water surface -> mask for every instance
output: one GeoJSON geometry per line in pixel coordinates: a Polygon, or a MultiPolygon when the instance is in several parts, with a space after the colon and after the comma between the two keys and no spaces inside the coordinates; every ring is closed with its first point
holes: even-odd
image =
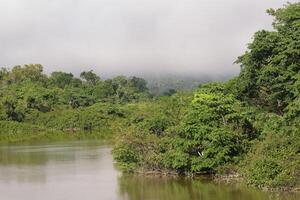
{"type": "Polygon", "coordinates": [[[154,178],[128,175],[124,175],[117,170],[114,166],[109,146],[104,143],[87,141],[79,141],[75,142],[65,142],[45,144],[9,145],[0,146],[0,200],[80,200],[84,199],[91,200],[267,200],[272,199],[295,200],[300,199],[299,194],[270,194],[260,191],[240,186],[216,184],[201,180],[161,178],[154,178]]]}

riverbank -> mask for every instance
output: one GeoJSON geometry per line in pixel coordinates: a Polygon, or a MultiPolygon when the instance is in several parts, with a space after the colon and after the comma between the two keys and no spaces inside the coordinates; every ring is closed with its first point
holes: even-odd
{"type": "Polygon", "coordinates": [[[178,172],[169,170],[148,170],[142,169],[144,170],[141,170],[126,172],[125,173],[131,174],[142,177],[152,177],[172,179],[172,178],[177,179],[203,180],[210,181],[211,181],[217,184],[224,184],[229,186],[232,185],[243,185],[250,188],[254,188],[259,189],[266,192],[271,192],[275,194],[287,194],[296,193],[300,194],[300,187],[272,187],[256,186],[249,184],[247,184],[247,181],[243,175],[238,173],[226,174],[179,174],[178,172]]]}
{"type": "MultiPolygon", "coordinates": [[[[105,128],[101,131],[89,132],[66,132],[41,128],[41,127],[30,125],[22,123],[22,124],[15,122],[0,122],[6,124],[6,129],[10,131],[5,134],[0,134],[0,145],[11,144],[28,144],[52,142],[59,141],[59,142],[68,141],[92,140],[97,141],[108,141],[111,145],[115,144],[115,138],[117,134],[115,131],[121,127],[113,130],[105,128]]],[[[165,169],[147,170],[146,168],[134,169],[133,168],[129,170],[130,172],[140,176],[150,177],[171,178],[178,178],[205,179],[210,180],[216,183],[229,184],[241,184],[239,183],[247,184],[247,180],[242,175],[237,173],[237,169],[231,170],[227,168],[225,174],[217,173],[219,174],[213,174],[185,173],[180,173],[175,170],[165,169]]],[[[281,192],[299,192],[299,187],[270,187],[258,186],[254,186],[264,191],[281,192]]],[[[248,184],[251,188],[254,185],[248,184]]],[[[147,143],[148,140],[142,141],[147,143]]],[[[129,171],[126,168],[125,171],[129,171]]]]}
{"type": "Polygon", "coordinates": [[[0,121],[1,132],[0,135],[0,144],[9,144],[29,142],[52,142],[57,141],[80,140],[113,140],[114,134],[112,130],[106,127],[103,128],[96,131],[78,131],[74,132],[57,130],[29,124],[14,122],[4,121],[0,121]]]}

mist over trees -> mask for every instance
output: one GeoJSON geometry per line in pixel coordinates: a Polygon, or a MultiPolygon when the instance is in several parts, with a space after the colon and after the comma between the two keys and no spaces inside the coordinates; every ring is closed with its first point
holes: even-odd
{"type": "Polygon", "coordinates": [[[281,188],[288,189],[300,187],[300,75],[300,3],[288,4],[277,10],[269,9],[268,13],[274,17],[273,31],[260,30],[256,33],[246,52],[235,61],[241,65],[241,71],[238,77],[222,82],[201,83],[194,91],[187,91],[182,88],[168,88],[162,92],[158,90],[153,95],[145,78],[120,76],[104,80],[92,71],[84,71],[76,78],[72,73],[57,71],[47,75],[43,73],[43,67],[38,64],[16,66],[11,69],[1,68],[0,73],[0,142],[17,142],[35,139],[58,137],[95,138],[104,136],[114,138],[113,156],[123,170],[133,172],[153,171],[191,176],[198,175],[232,174],[242,176],[247,183],[259,187],[281,188]]]}

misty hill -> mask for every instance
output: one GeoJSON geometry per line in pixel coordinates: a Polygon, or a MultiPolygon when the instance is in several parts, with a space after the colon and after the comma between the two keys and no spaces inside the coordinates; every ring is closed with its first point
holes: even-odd
{"type": "Polygon", "coordinates": [[[198,87],[200,84],[212,81],[219,81],[221,82],[227,80],[232,76],[228,75],[220,76],[202,75],[198,76],[184,75],[170,74],[167,74],[163,75],[146,75],[142,76],[147,82],[147,86],[152,94],[156,95],[160,95],[170,93],[168,92],[172,93],[172,91],[190,91],[198,87]]]}

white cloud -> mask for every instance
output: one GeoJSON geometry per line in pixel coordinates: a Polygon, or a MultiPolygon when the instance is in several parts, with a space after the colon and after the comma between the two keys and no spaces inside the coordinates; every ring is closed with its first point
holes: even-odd
{"type": "Polygon", "coordinates": [[[217,75],[237,73],[240,67],[232,65],[238,55],[242,54],[255,31],[264,28],[270,29],[272,18],[265,13],[266,9],[272,7],[280,7],[286,2],[282,0],[271,1],[264,0],[129,0],[0,0],[0,66],[12,66],[17,64],[40,63],[45,66],[46,71],[64,70],[76,73],[91,67],[96,71],[103,74],[125,73],[129,74],[149,72],[154,73],[162,72],[190,74],[194,75],[207,74],[217,75]]]}

